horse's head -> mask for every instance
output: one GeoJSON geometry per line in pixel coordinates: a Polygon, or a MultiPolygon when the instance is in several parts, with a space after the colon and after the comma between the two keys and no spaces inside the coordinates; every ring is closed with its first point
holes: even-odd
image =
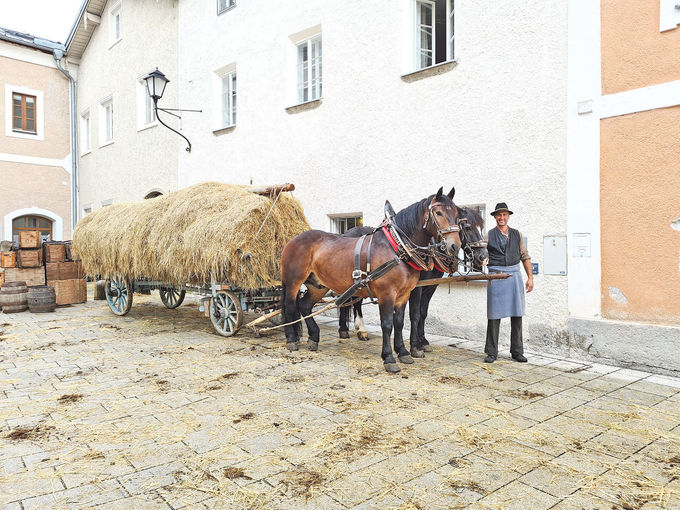
{"type": "Polygon", "coordinates": [[[452,199],[455,193],[455,188],[452,188],[450,192],[446,195],[443,194],[443,190],[441,187],[429,202],[424,213],[424,230],[439,243],[440,249],[448,255],[453,257],[457,257],[461,244],[460,228],[458,224],[458,219],[459,209],[454,203],[452,199]]]}
{"type": "Polygon", "coordinates": [[[472,268],[481,271],[488,261],[488,256],[487,243],[484,239],[482,232],[484,222],[481,216],[473,209],[459,208],[458,212],[461,242],[467,264],[472,264],[472,268]]]}

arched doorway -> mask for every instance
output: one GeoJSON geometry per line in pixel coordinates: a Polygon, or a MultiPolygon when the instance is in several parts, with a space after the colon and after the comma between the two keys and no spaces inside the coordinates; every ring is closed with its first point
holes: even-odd
{"type": "Polygon", "coordinates": [[[25,215],[12,219],[12,239],[18,244],[19,231],[40,230],[43,241],[49,241],[53,240],[53,221],[46,217],[38,215],[25,215]]]}
{"type": "Polygon", "coordinates": [[[151,191],[143,198],[146,199],[150,199],[158,197],[163,195],[163,193],[159,191],[151,191]]]}

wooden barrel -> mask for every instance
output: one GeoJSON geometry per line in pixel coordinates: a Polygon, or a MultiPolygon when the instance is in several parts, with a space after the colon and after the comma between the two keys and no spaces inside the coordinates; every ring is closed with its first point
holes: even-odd
{"type": "Polygon", "coordinates": [[[55,311],[56,305],[56,295],[54,287],[48,286],[31,286],[28,290],[27,303],[30,311],[36,313],[42,313],[55,311]]]}
{"type": "Polygon", "coordinates": [[[21,281],[19,282],[6,282],[0,289],[0,306],[4,313],[13,313],[25,311],[28,307],[27,302],[28,288],[25,282],[21,281]]]}
{"type": "Polygon", "coordinates": [[[105,291],[105,287],[106,281],[104,280],[98,280],[95,285],[94,296],[94,300],[105,300],[106,298],[105,291]]]}

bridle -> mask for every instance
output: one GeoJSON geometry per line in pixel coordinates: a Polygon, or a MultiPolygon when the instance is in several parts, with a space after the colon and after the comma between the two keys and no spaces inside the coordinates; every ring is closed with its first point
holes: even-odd
{"type": "Polygon", "coordinates": [[[446,254],[437,244],[433,244],[432,253],[436,267],[443,272],[454,272],[461,263],[465,267],[466,273],[479,268],[474,268],[474,250],[486,247],[488,243],[482,240],[476,241],[472,241],[472,232],[474,228],[470,223],[467,217],[460,217],[457,221],[457,227],[460,233],[462,247],[465,255],[464,261],[459,260],[457,256],[454,257],[446,254]],[[468,263],[468,260],[473,262],[468,263]]]}
{"type": "MultiPolygon", "coordinates": [[[[442,229],[436,219],[436,217],[433,213],[434,207],[444,207],[439,203],[437,202],[436,204],[434,200],[428,205],[428,214],[423,225],[423,229],[426,229],[429,221],[432,221],[437,231],[438,237],[440,241],[444,235],[453,232],[458,232],[461,230],[458,224],[449,226],[449,227],[442,229]]],[[[460,222],[460,219],[457,220],[460,222]]]]}

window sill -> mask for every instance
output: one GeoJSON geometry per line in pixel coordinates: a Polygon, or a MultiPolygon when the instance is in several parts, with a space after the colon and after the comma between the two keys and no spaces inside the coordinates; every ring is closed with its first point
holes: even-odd
{"type": "Polygon", "coordinates": [[[411,82],[420,80],[432,76],[438,75],[450,71],[458,65],[458,59],[447,61],[422,69],[402,75],[401,79],[406,82],[411,82]]]}
{"type": "Polygon", "coordinates": [[[140,132],[150,128],[152,128],[158,125],[158,122],[154,122],[149,124],[148,124],[138,127],[137,132],[140,132]]]}
{"type": "Polygon", "coordinates": [[[102,148],[113,144],[114,142],[114,140],[111,140],[99,145],[99,148],[102,148]]]}
{"type": "Polygon", "coordinates": [[[289,114],[293,114],[317,108],[322,104],[323,98],[318,98],[320,99],[316,99],[291,106],[284,108],[289,114]]]}
{"type": "Polygon", "coordinates": [[[236,8],[236,4],[229,6],[222,10],[217,12],[217,16],[219,16],[227,12],[236,8]]]}
{"type": "Polygon", "coordinates": [[[26,139],[31,140],[44,141],[44,136],[40,133],[31,132],[17,131],[10,131],[12,132],[7,132],[7,136],[26,139]]]}
{"type": "Polygon", "coordinates": [[[220,128],[217,129],[212,132],[214,136],[218,136],[233,132],[236,128],[236,124],[233,124],[233,125],[220,128]]]}

